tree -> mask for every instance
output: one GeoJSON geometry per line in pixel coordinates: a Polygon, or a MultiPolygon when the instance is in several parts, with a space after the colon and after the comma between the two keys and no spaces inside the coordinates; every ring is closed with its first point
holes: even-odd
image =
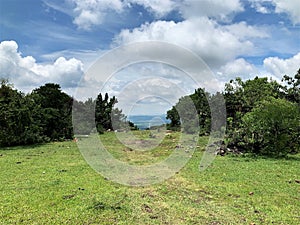
{"type": "Polygon", "coordinates": [[[126,121],[126,116],[121,112],[123,111],[117,108],[114,108],[115,104],[118,102],[114,95],[112,98],[109,98],[108,93],[105,94],[104,98],[103,98],[101,93],[99,93],[96,99],[95,106],[95,118],[96,126],[98,133],[102,133],[106,130],[126,129],[130,126],[129,125],[126,121]]]}
{"type": "Polygon", "coordinates": [[[107,93],[106,93],[104,98],[103,98],[101,93],[99,93],[96,99],[95,112],[95,118],[96,126],[98,133],[102,133],[106,130],[110,129],[111,130],[113,129],[111,121],[111,115],[112,109],[116,101],[115,97],[111,98],[110,99],[107,93]]]}
{"type": "MultiPolygon", "coordinates": [[[[242,139],[240,131],[241,126],[242,122],[242,118],[245,114],[249,112],[260,102],[270,97],[277,98],[283,98],[284,94],[282,85],[279,84],[275,81],[269,81],[268,78],[261,78],[255,77],[253,80],[242,81],[240,77],[225,84],[225,88],[224,97],[226,102],[227,120],[227,131],[226,129],[227,142],[230,147],[236,146],[242,139]]],[[[238,146],[242,149],[242,144],[238,146]]]]}
{"type": "Polygon", "coordinates": [[[300,67],[299,69],[295,75],[294,74],[294,78],[291,77],[287,75],[284,75],[282,81],[285,81],[288,85],[284,87],[285,95],[286,99],[293,102],[300,104],[300,67]]]}
{"type": "Polygon", "coordinates": [[[180,130],[180,124],[181,126],[180,118],[175,106],[171,106],[173,107],[171,109],[167,111],[167,114],[166,119],[168,119],[171,121],[168,125],[167,123],[167,129],[173,130],[176,131],[180,130]]]}
{"type": "Polygon", "coordinates": [[[35,105],[32,101],[29,96],[25,96],[24,94],[13,89],[12,85],[9,84],[8,81],[2,80],[0,90],[0,146],[5,146],[20,145],[37,143],[45,141],[46,137],[42,134],[42,130],[40,127],[40,118],[38,115],[39,107],[35,105]]]}
{"type": "Polygon", "coordinates": [[[41,107],[41,111],[42,117],[41,126],[43,130],[43,134],[50,138],[52,140],[67,139],[71,139],[73,135],[72,122],[72,118],[71,116],[73,99],[65,93],[61,91],[60,85],[51,83],[48,83],[34,90],[33,91],[30,96],[35,103],[37,105],[41,107]]]}
{"type": "Polygon", "coordinates": [[[246,113],[251,111],[253,107],[255,107],[256,103],[263,100],[267,97],[271,97],[278,98],[283,97],[284,93],[283,92],[283,87],[275,81],[269,81],[267,77],[261,78],[255,77],[253,80],[242,81],[240,77],[225,84],[225,88],[224,97],[226,102],[227,116],[232,118],[235,123],[239,123],[242,116],[246,113]]]}
{"type": "Polygon", "coordinates": [[[269,98],[258,103],[256,107],[251,110],[251,112],[245,114],[242,118],[241,131],[243,138],[241,144],[249,151],[258,154],[274,156],[284,156],[289,153],[299,152],[300,146],[300,130],[299,126],[300,116],[299,108],[296,104],[283,99],[269,98]]]}
{"type": "Polygon", "coordinates": [[[84,102],[75,100],[73,102],[72,116],[74,133],[77,134],[89,135],[93,130],[95,127],[95,102],[96,101],[91,98],[90,98],[84,102]]]}
{"type": "Polygon", "coordinates": [[[210,132],[211,122],[211,116],[210,107],[208,101],[212,96],[203,89],[198,87],[193,94],[187,96],[181,97],[177,103],[173,106],[171,110],[167,111],[167,119],[171,120],[171,124],[168,124],[168,129],[177,130],[182,126],[185,132],[190,133],[194,133],[199,132],[200,135],[207,134],[210,132]]]}
{"type": "Polygon", "coordinates": [[[210,133],[211,121],[211,115],[210,106],[208,101],[212,99],[211,98],[212,96],[207,92],[206,92],[204,88],[199,88],[195,90],[195,91],[190,97],[194,103],[195,107],[196,107],[197,113],[199,120],[200,131],[200,135],[208,134],[210,133]]]}

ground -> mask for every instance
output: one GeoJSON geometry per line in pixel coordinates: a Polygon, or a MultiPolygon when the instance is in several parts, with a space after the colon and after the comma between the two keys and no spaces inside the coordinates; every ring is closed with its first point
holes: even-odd
{"type": "MultiPolygon", "coordinates": [[[[199,145],[190,161],[179,173],[162,183],[143,187],[133,187],[125,186],[111,182],[92,169],[85,161],[77,147],[75,142],[60,142],[41,145],[5,148],[0,149],[0,182],[0,224],[169,224],[300,224],[300,155],[290,156],[284,159],[272,159],[246,156],[217,156],[213,163],[209,168],[201,172],[197,169],[208,137],[200,138],[199,145]]],[[[114,137],[114,133],[108,133],[101,137],[104,142],[113,143],[110,150],[115,157],[121,160],[132,163],[143,163],[146,159],[156,161],[167,156],[169,149],[173,147],[174,143],[172,138],[166,139],[158,148],[151,152],[137,153],[121,146],[114,137]]],[[[172,134],[175,140],[177,134],[172,134]]]]}

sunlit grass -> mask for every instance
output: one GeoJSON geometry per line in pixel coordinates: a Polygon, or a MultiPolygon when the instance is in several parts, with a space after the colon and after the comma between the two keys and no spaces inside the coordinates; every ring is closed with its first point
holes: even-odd
{"type": "MultiPolygon", "coordinates": [[[[209,168],[203,172],[199,172],[199,163],[208,137],[200,138],[199,146],[188,164],[177,174],[163,183],[144,187],[127,187],[108,181],[87,165],[73,141],[25,147],[1,148],[0,153],[0,182],[0,224],[6,224],[251,224],[300,224],[300,184],[296,182],[300,179],[300,155],[292,156],[286,159],[277,160],[273,159],[236,156],[217,157],[209,168]]],[[[174,148],[179,134],[173,134],[152,151],[140,151],[136,153],[123,150],[124,146],[117,141],[112,132],[102,135],[101,140],[111,144],[111,153],[117,158],[124,161],[139,164],[158,161],[168,156],[170,148],[174,148]]],[[[149,137],[147,133],[140,133],[145,139],[149,137]]]]}

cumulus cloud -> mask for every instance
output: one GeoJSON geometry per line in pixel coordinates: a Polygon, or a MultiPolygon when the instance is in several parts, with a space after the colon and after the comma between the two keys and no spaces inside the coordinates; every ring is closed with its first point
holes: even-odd
{"type": "Polygon", "coordinates": [[[179,9],[182,13],[183,17],[186,19],[203,16],[213,18],[224,21],[224,20],[228,20],[233,13],[235,13],[240,12],[244,10],[242,5],[239,0],[225,0],[227,1],[219,0],[203,0],[199,1],[195,0],[185,0],[180,3],[179,8],[179,9]]]}
{"type": "Polygon", "coordinates": [[[75,87],[83,74],[83,66],[82,62],[74,58],[68,60],[63,57],[57,58],[53,64],[43,64],[37,63],[33,56],[22,56],[18,49],[18,44],[14,41],[4,41],[0,43],[0,69],[1,73],[0,75],[2,78],[6,78],[13,81],[15,85],[23,90],[28,90],[29,87],[35,87],[44,83],[51,82],[58,83],[65,87],[75,87]]]}
{"type": "MultiPolygon", "coordinates": [[[[102,24],[109,13],[121,13],[126,9],[130,8],[134,4],[139,5],[143,7],[157,18],[161,18],[167,15],[172,11],[176,11],[180,13],[184,19],[188,19],[203,16],[223,21],[229,21],[232,15],[233,15],[244,10],[243,6],[239,0],[229,0],[225,1],[219,0],[203,0],[199,1],[193,0],[121,0],[69,0],[72,4],[73,10],[72,16],[75,17],[73,21],[80,29],[89,30],[94,26],[102,24]]],[[[56,7],[51,4],[47,4],[51,7],[56,7]]]]}
{"type": "Polygon", "coordinates": [[[218,72],[218,74],[227,80],[228,78],[230,79],[238,77],[245,78],[249,78],[249,75],[253,75],[258,73],[258,71],[256,67],[252,64],[251,64],[244,59],[243,58],[239,58],[235,60],[227,63],[226,65],[222,66],[218,72]]]}
{"type": "Polygon", "coordinates": [[[299,24],[300,22],[300,1],[298,0],[273,0],[273,5],[274,3],[276,7],[275,12],[278,13],[287,13],[294,24],[299,24]]]}
{"type": "Polygon", "coordinates": [[[250,54],[254,48],[251,38],[259,38],[267,36],[265,32],[258,28],[241,23],[228,26],[221,26],[215,21],[205,17],[199,17],[201,18],[188,19],[182,22],[166,21],[156,21],[151,23],[147,23],[137,28],[131,30],[127,29],[121,31],[120,34],[115,37],[115,44],[119,45],[139,41],[155,40],[169,42],[189,49],[201,56],[208,65],[213,67],[222,65],[234,59],[238,56],[243,54],[245,55],[250,54]]]}
{"type": "Polygon", "coordinates": [[[263,63],[266,70],[278,78],[282,78],[282,76],[286,74],[292,76],[297,72],[300,67],[300,51],[299,53],[290,58],[286,59],[282,59],[277,57],[269,57],[265,59],[263,63]]]}
{"type": "Polygon", "coordinates": [[[78,27],[82,29],[89,30],[94,25],[98,25],[102,23],[106,15],[109,11],[112,11],[119,12],[123,10],[123,4],[121,0],[72,0],[72,2],[75,6],[73,10],[75,15],[74,17],[74,21],[73,21],[78,27]]]}
{"type": "MultiPolygon", "coordinates": [[[[105,20],[105,17],[110,13],[121,13],[127,8],[131,8],[132,4],[136,4],[142,6],[151,13],[158,18],[166,15],[170,12],[176,8],[175,2],[171,0],[163,0],[165,1],[157,0],[71,0],[73,11],[72,15],[74,18],[73,22],[81,29],[86,30],[90,30],[94,26],[102,24],[105,20]]],[[[49,5],[53,8],[55,6],[49,5]]]]}
{"type": "Polygon", "coordinates": [[[248,0],[251,2],[251,6],[256,9],[257,12],[264,13],[272,13],[272,10],[270,6],[271,5],[275,7],[275,13],[286,13],[294,24],[299,24],[300,22],[300,1],[298,0],[248,0]]]}

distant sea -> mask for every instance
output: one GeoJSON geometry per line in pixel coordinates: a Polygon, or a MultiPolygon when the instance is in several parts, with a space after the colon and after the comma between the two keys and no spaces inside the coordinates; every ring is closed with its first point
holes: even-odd
{"type": "Polygon", "coordinates": [[[132,115],[128,117],[128,120],[134,123],[139,129],[143,130],[153,126],[157,126],[169,123],[171,121],[166,119],[166,115],[132,115]]]}

